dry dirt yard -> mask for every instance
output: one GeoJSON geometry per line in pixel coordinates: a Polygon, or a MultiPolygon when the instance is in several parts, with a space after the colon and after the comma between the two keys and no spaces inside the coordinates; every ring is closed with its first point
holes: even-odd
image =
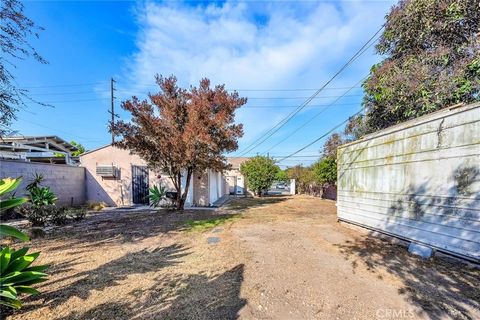
{"type": "Polygon", "coordinates": [[[27,299],[23,309],[7,316],[10,319],[296,319],[480,319],[480,271],[472,266],[436,259],[425,261],[409,255],[405,249],[337,223],[334,202],[303,196],[256,199],[237,199],[221,210],[189,210],[182,214],[170,212],[159,213],[126,211],[97,214],[79,223],[59,228],[45,238],[32,240],[32,248],[42,251],[41,263],[50,264],[50,280],[40,286],[42,295],[27,299]],[[211,228],[205,228],[206,218],[211,228]]]}

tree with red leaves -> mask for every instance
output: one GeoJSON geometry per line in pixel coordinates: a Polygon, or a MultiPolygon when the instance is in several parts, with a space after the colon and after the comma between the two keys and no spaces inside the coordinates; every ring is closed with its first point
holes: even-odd
{"type": "Polygon", "coordinates": [[[177,192],[176,206],[178,210],[183,210],[191,179],[193,173],[209,169],[220,171],[228,169],[228,165],[224,153],[235,151],[238,147],[237,139],[243,136],[243,124],[235,124],[235,111],[247,102],[246,98],[240,98],[237,92],[228,93],[223,84],[211,88],[209,79],[202,79],[198,87],[192,87],[188,90],[181,88],[177,85],[177,79],[173,76],[165,78],[157,75],[156,81],[160,88],[160,92],[149,95],[149,101],[145,100],[141,101],[135,96],[121,104],[122,108],[130,113],[132,117],[131,122],[119,121],[110,125],[110,131],[122,138],[115,145],[138,155],[147,162],[152,169],[160,171],[166,174],[170,177],[177,192]],[[185,177],[185,187],[182,191],[182,177],[185,177]]]}

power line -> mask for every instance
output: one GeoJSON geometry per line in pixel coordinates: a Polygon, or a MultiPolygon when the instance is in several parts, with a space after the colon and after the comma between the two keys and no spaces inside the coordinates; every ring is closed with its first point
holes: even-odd
{"type": "Polygon", "coordinates": [[[27,120],[23,119],[24,118],[17,117],[18,120],[35,125],[41,127],[51,130],[66,134],[81,140],[85,142],[102,142],[102,140],[97,140],[90,138],[80,136],[72,134],[72,133],[58,129],[59,128],[53,128],[42,124],[27,120]]]}
{"type": "Polygon", "coordinates": [[[49,104],[62,103],[71,103],[82,102],[93,101],[110,100],[110,98],[94,98],[90,99],[86,99],[72,100],[54,101],[44,102],[49,104]]]}
{"type": "Polygon", "coordinates": [[[76,87],[93,85],[100,84],[106,84],[109,82],[104,81],[102,82],[83,83],[79,84],[70,84],[52,85],[33,86],[30,86],[22,87],[22,89],[26,89],[45,88],[66,87],[76,87]]]}
{"type": "MultiPolygon", "coordinates": [[[[330,104],[326,106],[307,121],[305,122],[292,132],[284,138],[264,152],[262,153],[266,153],[268,152],[285,141],[287,140],[303,128],[310,123],[317,117],[323,113],[330,107],[332,106],[348,93],[349,91],[353,90],[354,86],[353,86],[346,91],[345,91],[343,95],[340,96],[334,101],[330,104]]],[[[366,78],[367,77],[363,77],[355,86],[363,82],[366,78]]]]}
{"type": "MultiPolygon", "coordinates": [[[[249,109],[264,108],[296,108],[299,106],[295,105],[288,105],[284,106],[280,105],[268,105],[264,106],[250,105],[246,105],[241,108],[245,109],[249,109]]],[[[309,105],[305,107],[312,108],[313,108],[329,106],[331,104],[322,104],[320,105],[309,105]]],[[[358,105],[358,103],[347,103],[343,104],[336,104],[336,106],[345,106],[358,105]]]]}
{"type": "Polygon", "coordinates": [[[334,127],[324,134],[314,140],[305,146],[285,157],[284,157],[276,162],[280,162],[293,156],[309,147],[325,137],[340,127],[348,122],[351,118],[356,116],[360,114],[364,109],[364,107],[362,107],[359,111],[352,115],[350,117],[334,127]]]}
{"type": "Polygon", "coordinates": [[[289,114],[266,133],[247,147],[247,149],[239,155],[242,155],[253,150],[264,142],[274,134],[280,130],[284,125],[304,108],[308,104],[325,88],[342,72],[372,45],[373,45],[373,41],[383,28],[383,24],[368,41],[362,45],[362,46],[341,68],[319,89],[308,99],[295,110],[289,114]]]}
{"type": "Polygon", "coordinates": [[[54,96],[63,95],[69,95],[88,94],[93,94],[104,93],[111,92],[108,90],[105,90],[101,91],[91,91],[73,92],[66,92],[48,93],[29,93],[30,95],[35,96],[41,96],[56,95],[54,96]]]}
{"type": "MultiPolygon", "coordinates": [[[[227,91],[248,92],[297,92],[316,91],[319,89],[315,88],[291,88],[271,89],[260,89],[256,88],[252,89],[247,89],[249,88],[244,89],[226,88],[227,91]]],[[[348,88],[350,87],[326,87],[328,88],[324,88],[324,90],[343,90],[348,88]]],[[[135,84],[135,86],[144,87],[158,87],[158,85],[154,84],[135,84]]],[[[128,90],[117,90],[120,92],[132,92],[134,91],[128,90]]],[[[362,87],[357,87],[360,88],[362,87]]]]}
{"type": "MultiPolygon", "coordinates": [[[[310,100],[319,99],[326,99],[335,98],[339,96],[323,96],[311,98],[312,97],[248,97],[247,95],[247,99],[250,100],[280,100],[299,99],[312,99],[310,100]]],[[[358,97],[363,95],[347,95],[345,96],[348,97],[358,97]]],[[[341,97],[344,97],[345,95],[341,95],[341,97]]]]}

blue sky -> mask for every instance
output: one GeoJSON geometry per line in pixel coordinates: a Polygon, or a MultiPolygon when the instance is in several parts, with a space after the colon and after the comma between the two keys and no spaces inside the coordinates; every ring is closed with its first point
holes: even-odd
{"type": "MultiPolygon", "coordinates": [[[[249,103],[238,112],[237,121],[244,124],[245,135],[240,142],[240,152],[291,112],[319,88],[374,34],[384,21],[384,17],[394,1],[315,1],[207,2],[145,1],[139,2],[117,1],[27,1],[25,5],[27,15],[45,29],[38,40],[32,40],[32,44],[50,63],[43,65],[28,60],[18,64],[16,74],[19,85],[29,89],[34,99],[53,104],[54,108],[31,104],[19,113],[13,128],[25,135],[57,135],[67,140],[76,140],[90,149],[109,143],[111,137],[107,131],[110,77],[117,79],[116,108],[121,118],[128,119],[128,115],[120,110],[120,101],[134,94],[141,97],[154,90],[154,77],[156,73],[166,75],[175,74],[183,86],[196,85],[201,77],[209,77],[214,84],[225,83],[227,88],[239,90],[240,94],[249,98],[249,103]]],[[[327,105],[368,74],[370,66],[380,59],[370,48],[323,91],[315,100],[274,135],[247,155],[269,152],[273,156],[287,155],[321,135],[360,109],[361,88],[355,88],[335,104],[325,109],[327,105]],[[317,116],[293,135],[290,134],[314,116],[317,116]]],[[[311,163],[320,151],[323,140],[281,164],[311,163]]]]}

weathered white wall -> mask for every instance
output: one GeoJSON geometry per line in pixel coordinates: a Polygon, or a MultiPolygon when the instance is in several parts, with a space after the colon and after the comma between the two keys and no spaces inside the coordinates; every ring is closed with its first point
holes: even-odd
{"type": "Polygon", "coordinates": [[[338,197],[337,202],[339,219],[382,231],[441,249],[476,260],[480,260],[480,105],[479,103],[459,108],[449,108],[384,130],[339,148],[338,153],[338,197]]]}
{"type": "Polygon", "coordinates": [[[25,187],[32,179],[36,173],[44,175],[44,179],[41,184],[43,186],[48,186],[56,195],[58,199],[56,204],[65,206],[74,205],[79,205],[84,203],[86,199],[86,191],[85,172],[84,168],[74,166],[42,163],[28,162],[13,160],[0,160],[0,178],[5,178],[9,177],[14,178],[23,177],[21,185],[17,188],[16,195],[18,196],[27,194],[25,187]]]}

